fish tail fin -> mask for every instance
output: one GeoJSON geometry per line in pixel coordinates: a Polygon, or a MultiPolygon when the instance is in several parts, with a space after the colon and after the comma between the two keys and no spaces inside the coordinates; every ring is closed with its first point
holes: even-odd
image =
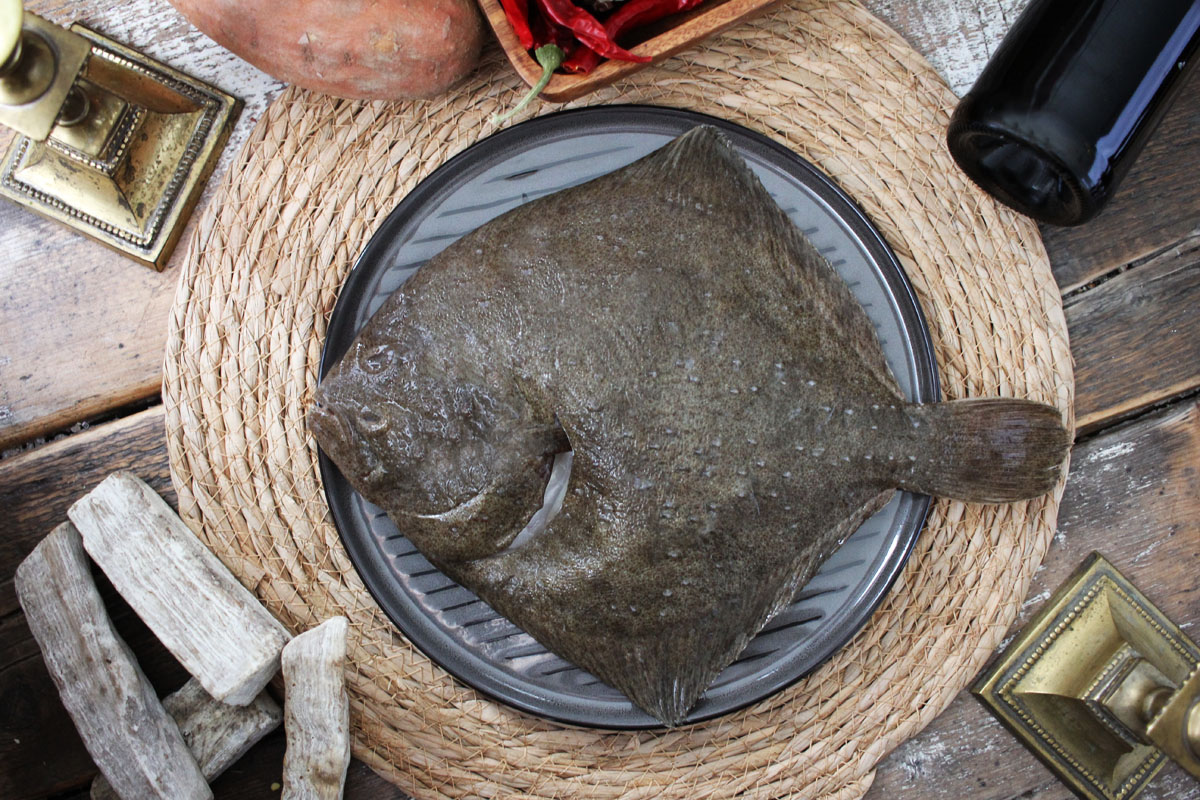
{"type": "Polygon", "coordinates": [[[1063,425],[1060,412],[1052,406],[1030,401],[1002,398],[989,398],[945,402],[916,407],[931,429],[921,438],[930,444],[924,456],[913,464],[910,472],[900,476],[901,489],[972,502],[1004,503],[1036,497],[1049,491],[1058,483],[1071,442],[1070,435],[1063,425]]]}

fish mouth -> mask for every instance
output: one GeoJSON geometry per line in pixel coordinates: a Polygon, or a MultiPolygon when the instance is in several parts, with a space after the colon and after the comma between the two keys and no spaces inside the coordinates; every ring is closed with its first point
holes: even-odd
{"type": "Polygon", "coordinates": [[[309,408],[307,418],[308,427],[320,443],[327,441],[336,441],[339,437],[348,439],[352,432],[345,420],[340,417],[333,408],[318,398],[309,408]]]}
{"type": "Polygon", "coordinates": [[[451,507],[445,511],[429,514],[411,514],[414,518],[445,522],[464,522],[468,520],[475,514],[488,498],[492,492],[492,486],[479,492],[463,502],[451,507]]]}
{"type": "Polygon", "coordinates": [[[351,422],[329,404],[318,400],[307,411],[306,422],[318,445],[326,456],[330,458],[342,473],[348,477],[355,474],[361,483],[371,485],[387,472],[382,469],[377,458],[367,451],[354,447],[353,443],[361,441],[359,434],[351,422]]]}

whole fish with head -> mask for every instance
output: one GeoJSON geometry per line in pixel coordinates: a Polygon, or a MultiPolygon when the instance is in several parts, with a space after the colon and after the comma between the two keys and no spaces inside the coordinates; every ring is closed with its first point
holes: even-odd
{"type": "Polygon", "coordinates": [[[747,166],[713,127],[699,127],[624,169],[513,209],[463,237],[425,265],[374,315],[318,389],[309,422],[320,444],[362,496],[383,508],[425,557],[551,650],[610,684],[666,725],[678,724],[716,676],[853,531],[899,488],[971,501],[1007,502],[1043,494],[1056,484],[1069,442],[1056,408],[1000,398],[917,405],[904,400],[864,311],[840,277],[781,211],[747,166]],[[574,461],[562,509],[544,529],[513,542],[540,504],[552,460],[569,449],[574,461]]]}

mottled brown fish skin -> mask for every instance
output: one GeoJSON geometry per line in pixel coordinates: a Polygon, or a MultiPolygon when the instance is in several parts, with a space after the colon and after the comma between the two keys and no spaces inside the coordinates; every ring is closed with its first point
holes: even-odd
{"type": "Polygon", "coordinates": [[[844,540],[900,487],[971,499],[1003,501],[1040,494],[1055,485],[1068,442],[1056,409],[1013,399],[918,406],[904,402],[862,307],[713,128],[699,128],[633,165],[589,183],[533,201],[466,235],[429,263],[385,303],[320,387],[310,421],[319,442],[358,491],[383,508],[430,561],[554,651],[611,684],[665,724],[678,724],[712,680],[844,540]],[[545,531],[506,550],[539,505],[552,455],[571,448],[575,461],[562,510],[545,531]]]}

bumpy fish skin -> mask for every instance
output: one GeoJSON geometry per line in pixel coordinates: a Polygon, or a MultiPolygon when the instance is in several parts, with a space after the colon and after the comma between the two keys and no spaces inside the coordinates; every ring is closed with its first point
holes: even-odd
{"type": "Polygon", "coordinates": [[[899,487],[977,500],[1004,501],[1040,494],[1055,485],[1068,442],[1056,409],[1022,401],[1000,400],[915,406],[904,401],[864,312],[842,280],[795,228],[716,129],[701,126],[633,165],[580,186],[532,201],[465,236],[425,266],[384,304],[319,388],[309,421],[318,441],[358,491],[383,508],[429,560],[559,655],[597,675],[667,725],[679,724],[707,686],[837,547],[899,487]],[[563,509],[545,530],[510,550],[514,537],[539,506],[552,456],[569,448],[575,459],[563,509]]]}

